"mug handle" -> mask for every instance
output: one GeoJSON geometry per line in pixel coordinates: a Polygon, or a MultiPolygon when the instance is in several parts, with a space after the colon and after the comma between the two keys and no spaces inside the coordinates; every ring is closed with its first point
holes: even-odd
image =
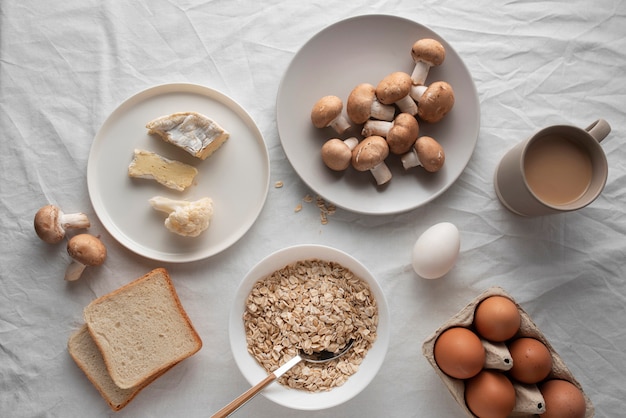
{"type": "Polygon", "coordinates": [[[600,142],[611,132],[611,128],[607,121],[603,119],[598,119],[590,125],[585,129],[593,138],[600,142]]]}

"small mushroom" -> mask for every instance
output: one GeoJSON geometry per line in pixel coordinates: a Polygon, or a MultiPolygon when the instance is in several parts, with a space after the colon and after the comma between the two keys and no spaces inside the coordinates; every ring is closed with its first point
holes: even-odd
{"type": "Polygon", "coordinates": [[[392,105],[387,105],[380,103],[376,96],[376,90],[374,86],[368,83],[361,83],[352,90],[347,100],[346,109],[349,118],[356,124],[360,124],[364,123],[371,118],[381,120],[390,121],[394,119],[395,109],[392,105]]]}
{"type": "Polygon", "coordinates": [[[443,149],[437,141],[431,137],[423,136],[417,139],[412,149],[401,157],[401,160],[404,168],[407,169],[421,165],[427,172],[436,172],[440,170],[444,163],[445,159],[445,154],[443,149]]]}
{"type": "Polygon", "coordinates": [[[396,104],[401,112],[408,113],[412,115],[417,114],[417,106],[416,104],[409,94],[411,89],[412,83],[410,75],[404,72],[398,71],[400,72],[394,72],[384,77],[378,84],[376,88],[376,95],[379,101],[386,105],[396,104]]]}
{"type": "Polygon", "coordinates": [[[386,138],[391,153],[396,154],[403,154],[408,152],[417,139],[419,132],[419,125],[417,119],[413,116],[407,113],[401,113],[391,122],[370,120],[365,123],[362,132],[363,136],[379,135],[386,138]]]}
{"type": "Polygon", "coordinates": [[[412,81],[414,85],[423,85],[427,77],[430,67],[442,65],[446,54],[445,49],[439,41],[428,38],[417,40],[412,46],[411,55],[415,63],[415,66],[411,76],[412,81]]]}
{"type": "Polygon", "coordinates": [[[34,220],[34,228],[40,239],[47,243],[53,244],[59,242],[65,237],[66,229],[79,228],[86,228],[90,227],[90,222],[87,216],[83,213],[77,213],[67,214],[63,213],[59,207],[50,204],[42,207],[37,211],[34,220]]]}
{"type": "Polygon", "coordinates": [[[358,143],[358,139],[355,137],[350,137],[349,139],[343,140],[336,138],[329,139],[328,141],[323,144],[321,151],[322,158],[327,167],[335,171],[344,171],[351,165],[352,151],[358,143]]]}
{"type": "Polygon", "coordinates": [[[318,128],[332,127],[337,133],[341,134],[350,128],[350,123],[346,117],[342,114],[343,108],[343,102],[339,97],[332,95],[321,97],[314,105],[311,112],[311,120],[314,126],[318,128]]]}
{"type": "Polygon", "coordinates": [[[106,258],[107,252],[106,248],[102,242],[95,236],[88,234],[77,234],[68,241],[67,248],[67,252],[73,260],[66,269],[65,278],[66,281],[74,281],[80,278],[83,272],[87,266],[98,266],[102,264],[106,258]]]}
{"type": "Polygon", "coordinates": [[[411,89],[411,96],[418,104],[418,110],[417,115],[426,122],[435,123],[439,121],[451,110],[454,105],[455,99],[454,92],[450,84],[444,81],[437,81],[428,86],[413,86],[411,89]]]}
{"type": "Polygon", "coordinates": [[[386,183],[391,180],[392,176],[391,172],[385,162],[385,160],[389,154],[389,148],[387,142],[383,137],[374,135],[365,138],[352,150],[352,166],[359,171],[370,171],[376,180],[377,185],[381,185],[386,183]]]}

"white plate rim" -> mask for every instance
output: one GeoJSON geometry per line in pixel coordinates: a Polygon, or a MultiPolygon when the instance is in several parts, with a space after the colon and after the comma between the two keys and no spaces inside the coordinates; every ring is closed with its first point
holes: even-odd
{"type": "MultiPolygon", "coordinates": [[[[402,213],[418,208],[430,202],[448,190],[462,174],[470,160],[476,146],[480,130],[480,103],[476,86],[466,65],[458,54],[448,42],[431,29],[408,18],[385,14],[366,14],[347,18],[333,23],[315,34],[299,49],[289,64],[280,82],[276,103],[277,127],[282,147],[293,168],[305,184],[318,194],[338,206],[352,212],[368,215],[386,215],[402,213]],[[450,177],[443,186],[428,195],[418,199],[402,201],[398,199],[392,204],[371,205],[372,202],[376,203],[376,199],[362,200],[362,195],[357,198],[347,197],[346,188],[342,189],[336,185],[341,185],[341,175],[334,173],[328,176],[331,180],[326,183],[320,182],[318,176],[322,170],[330,171],[325,167],[313,170],[308,167],[304,168],[297,155],[296,146],[290,146],[286,125],[295,116],[288,111],[294,107],[281,104],[291,94],[301,94],[301,90],[295,93],[287,85],[292,79],[296,79],[300,76],[293,72],[299,60],[306,56],[307,50],[326,34],[359,21],[363,21],[361,26],[367,28],[383,28],[398,24],[410,25],[424,37],[428,36],[439,40],[447,49],[446,61],[455,60],[456,72],[461,73],[466,77],[464,88],[471,93],[467,100],[475,110],[475,116],[464,140],[468,143],[467,152],[459,158],[450,177]]],[[[379,194],[381,199],[385,199],[385,191],[372,184],[372,188],[379,194]]],[[[309,119],[309,113],[297,116],[309,119]]],[[[305,136],[307,132],[300,132],[299,137],[305,136]]],[[[324,94],[335,94],[332,90],[324,94]]],[[[354,81],[354,85],[364,80],[354,81]]],[[[307,153],[311,155],[311,149],[307,149],[307,153]]],[[[438,70],[431,68],[431,73],[438,70]]],[[[333,136],[331,131],[327,138],[333,136]]],[[[322,71],[320,77],[324,77],[322,71]]],[[[459,101],[457,95],[457,107],[459,101]]],[[[392,178],[390,185],[394,182],[392,178]]]]}
{"type": "MultiPolygon", "coordinates": [[[[139,91],[122,102],[110,113],[101,126],[93,139],[89,154],[87,168],[87,183],[89,197],[93,208],[103,226],[112,237],[123,246],[135,253],[146,258],[162,262],[177,263],[185,263],[205,259],[215,255],[225,250],[237,242],[255,223],[265,204],[269,190],[270,180],[270,161],[268,149],[262,133],[250,115],[242,106],[229,96],[217,90],[207,86],[188,82],[171,82],[152,86],[139,91]],[[98,191],[98,174],[95,161],[98,157],[99,148],[104,140],[103,133],[107,128],[116,123],[116,119],[126,110],[144,101],[167,94],[186,94],[203,96],[207,101],[212,101],[224,107],[235,114],[247,128],[262,152],[257,157],[264,170],[259,176],[264,183],[259,198],[250,209],[244,223],[231,235],[217,245],[198,249],[188,253],[171,253],[156,250],[148,245],[144,245],[130,237],[121,229],[117,225],[105,208],[103,200],[98,191]]],[[[140,121],[142,127],[148,121],[140,121]]],[[[234,141],[231,139],[222,146],[234,141]]],[[[167,234],[173,234],[166,230],[167,234]]]]}
{"type": "Polygon", "coordinates": [[[319,244],[297,244],[274,251],[255,264],[246,274],[238,286],[229,317],[229,342],[237,366],[250,385],[254,385],[267,376],[266,372],[247,351],[239,350],[247,347],[242,317],[245,307],[245,301],[254,282],[278,269],[298,260],[317,259],[336,262],[348,268],[357,276],[369,279],[372,292],[377,300],[379,315],[378,333],[377,338],[364,360],[359,371],[348,379],[346,383],[327,392],[310,393],[305,391],[287,388],[275,382],[264,389],[261,394],[277,404],[293,409],[314,411],[334,407],[355,397],[370,384],[382,366],[388,349],[390,338],[390,315],[388,305],[380,283],[366,266],[350,254],[330,246],[319,244]]]}

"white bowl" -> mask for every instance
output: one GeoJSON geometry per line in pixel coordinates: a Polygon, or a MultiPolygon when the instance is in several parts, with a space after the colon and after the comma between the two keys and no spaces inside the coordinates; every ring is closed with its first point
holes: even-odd
{"type": "Polygon", "coordinates": [[[337,249],[320,245],[297,245],[280,250],[264,258],[248,272],[238,287],[229,320],[229,334],[232,353],[240,370],[248,382],[253,385],[265,378],[267,373],[248,352],[242,315],[245,309],[245,301],[256,281],[287,265],[301,260],[314,259],[336,262],[347,268],[363,280],[367,282],[377,302],[378,310],[378,318],[377,337],[356,373],[348,378],[346,383],[329,391],[315,392],[288,388],[276,382],[272,383],[261,392],[264,396],[276,403],[286,407],[302,410],[318,410],[333,407],[349,400],[361,392],[373,379],[382,365],[388,347],[390,331],[388,307],[382,289],[369,270],[353,257],[337,249]]]}

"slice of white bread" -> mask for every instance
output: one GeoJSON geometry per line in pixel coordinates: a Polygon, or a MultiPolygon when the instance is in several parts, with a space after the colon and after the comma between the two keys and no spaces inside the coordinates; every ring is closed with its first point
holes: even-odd
{"type": "Polygon", "coordinates": [[[109,374],[100,351],[94,342],[85,324],[80,329],[70,336],[68,343],[68,351],[72,358],[113,410],[118,411],[125,407],[138,393],[161,374],[156,375],[143,383],[127,389],[121,389],[114,383],[109,374]]]}
{"type": "Polygon", "coordinates": [[[157,268],[140,278],[116,290],[93,301],[84,310],[83,316],[90,334],[102,355],[104,362],[113,382],[121,389],[128,389],[138,386],[199,351],[202,346],[202,342],[183,308],[167,271],[163,268],[157,268]]]}

